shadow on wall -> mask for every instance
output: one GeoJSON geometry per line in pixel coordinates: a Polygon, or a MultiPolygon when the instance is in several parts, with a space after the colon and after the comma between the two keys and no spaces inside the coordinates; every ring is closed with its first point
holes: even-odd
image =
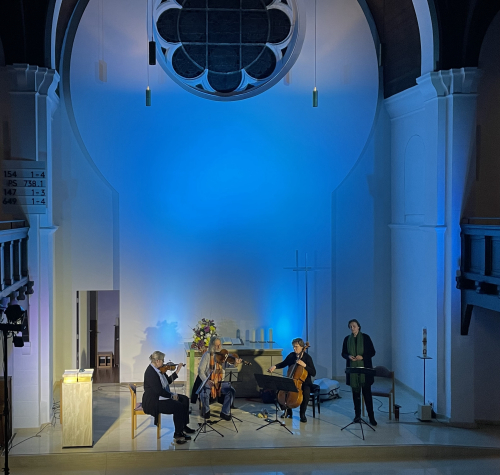
{"type": "Polygon", "coordinates": [[[158,321],[155,327],[147,327],[144,331],[145,338],[140,341],[141,348],[140,352],[134,359],[134,374],[143,374],[150,362],[149,357],[154,351],[160,351],[165,353],[165,360],[167,361],[179,353],[179,347],[183,345],[183,339],[178,330],[178,322],[168,322],[165,320],[158,321]]]}

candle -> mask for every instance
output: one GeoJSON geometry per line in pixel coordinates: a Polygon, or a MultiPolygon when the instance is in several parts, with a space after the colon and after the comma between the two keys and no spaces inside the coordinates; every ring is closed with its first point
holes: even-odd
{"type": "Polygon", "coordinates": [[[264,329],[261,329],[260,334],[260,342],[265,342],[264,337],[264,329]]]}
{"type": "Polygon", "coordinates": [[[425,327],[423,327],[422,340],[423,347],[422,349],[422,353],[425,358],[427,355],[427,328],[425,327]]]}
{"type": "Polygon", "coordinates": [[[256,333],[255,329],[253,330],[252,331],[252,337],[250,341],[253,342],[257,341],[256,340],[256,333]]]}
{"type": "Polygon", "coordinates": [[[273,342],[273,331],[271,327],[269,330],[269,341],[270,343],[273,342]]]}

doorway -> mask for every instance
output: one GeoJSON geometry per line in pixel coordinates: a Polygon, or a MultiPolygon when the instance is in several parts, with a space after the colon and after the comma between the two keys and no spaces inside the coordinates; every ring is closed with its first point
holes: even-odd
{"type": "Polygon", "coordinates": [[[79,368],[94,368],[94,383],[120,383],[119,369],[120,363],[119,340],[120,327],[119,304],[119,291],[77,291],[77,363],[79,368]]]}

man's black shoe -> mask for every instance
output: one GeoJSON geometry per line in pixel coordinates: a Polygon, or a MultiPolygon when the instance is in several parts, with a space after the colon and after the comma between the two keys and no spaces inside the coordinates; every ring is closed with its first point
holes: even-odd
{"type": "Polygon", "coordinates": [[[300,422],[305,423],[307,422],[307,419],[305,415],[301,415],[300,418],[300,422]]]}
{"type": "Polygon", "coordinates": [[[377,426],[377,423],[375,419],[373,418],[375,417],[369,417],[369,419],[370,425],[375,426],[377,426]]]}
{"type": "Polygon", "coordinates": [[[196,432],[197,431],[187,426],[186,425],[183,432],[187,434],[192,434],[196,432]]]}
{"type": "Polygon", "coordinates": [[[187,441],[191,440],[191,436],[188,435],[183,432],[182,435],[185,439],[187,441]]]}
{"type": "Polygon", "coordinates": [[[225,413],[220,413],[220,418],[224,420],[229,421],[231,420],[231,416],[229,415],[223,414],[225,413]]]}
{"type": "Polygon", "coordinates": [[[210,419],[211,413],[210,415],[210,411],[208,411],[204,414],[203,418],[204,416],[204,419],[210,419]]]}
{"type": "Polygon", "coordinates": [[[175,433],[174,434],[174,439],[177,444],[185,444],[187,441],[182,433],[181,434],[175,433]]]}
{"type": "Polygon", "coordinates": [[[361,417],[359,416],[355,416],[355,418],[353,420],[354,423],[360,423],[361,421],[361,417]]]}

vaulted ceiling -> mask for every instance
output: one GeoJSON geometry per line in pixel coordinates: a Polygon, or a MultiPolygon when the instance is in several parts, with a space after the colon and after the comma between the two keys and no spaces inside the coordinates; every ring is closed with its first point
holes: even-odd
{"type": "MultiPolygon", "coordinates": [[[[88,0],[21,0],[0,2],[0,58],[6,64],[23,63],[48,67],[54,64],[58,67],[64,40],[69,22],[75,10],[84,8],[88,0]],[[52,59],[51,47],[52,18],[59,2],[55,47],[55,57],[52,59]]],[[[365,0],[373,18],[383,47],[384,83],[384,96],[388,97],[414,85],[421,71],[420,33],[412,0],[365,0]]],[[[493,18],[500,10],[500,0],[428,0],[430,9],[434,13],[438,27],[438,48],[436,56],[436,70],[477,66],[480,49],[486,31],[493,18]]]]}

